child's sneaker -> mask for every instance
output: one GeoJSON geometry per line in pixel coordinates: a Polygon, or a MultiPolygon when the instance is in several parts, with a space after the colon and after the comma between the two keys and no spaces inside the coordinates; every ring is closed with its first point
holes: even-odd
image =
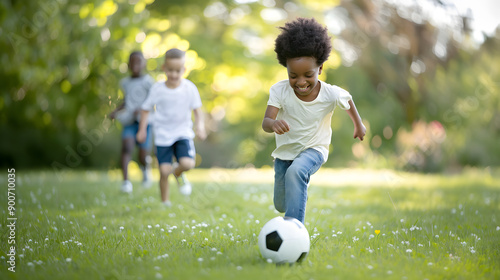
{"type": "Polygon", "coordinates": [[[122,183],[121,190],[122,192],[127,193],[131,193],[133,191],[133,187],[132,183],[128,180],[126,180],[122,183]]]}
{"type": "Polygon", "coordinates": [[[173,173],[176,180],[178,184],[180,193],[186,196],[188,196],[191,194],[192,190],[191,184],[190,183],[187,179],[184,173],[182,173],[179,177],[175,176],[175,170],[178,166],[178,164],[176,161],[172,166],[174,172],[173,173]]]}
{"type": "Polygon", "coordinates": [[[192,191],[192,187],[190,183],[187,179],[184,173],[182,173],[181,176],[177,177],[176,178],[179,185],[179,189],[180,193],[186,196],[188,196],[190,195],[192,191]]]}
{"type": "Polygon", "coordinates": [[[172,207],[172,204],[170,200],[166,200],[168,201],[163,201],[162,203],[165,207],[170,208],[172,207]]]}

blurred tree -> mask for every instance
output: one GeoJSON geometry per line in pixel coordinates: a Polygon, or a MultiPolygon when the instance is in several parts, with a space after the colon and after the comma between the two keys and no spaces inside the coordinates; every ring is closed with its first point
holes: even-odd
{"type": "Polygon", "coordinates": [[[179,0],[157,1],[152,0],[30,1],[24,3],[10,0],[0,2],[0,43],[1,56],[0,82],[4,88],[0,100],[0,165],[12,167],[41,167],[59,170],[67,168],[118,166],[120,125],[106,117],[124,97],[117,87],[119,79],[128,75],[126,62],[131,51],[141,49],[148,60],[146,69],[158,80],[166,78],[161,69],[164,52],[173,46],[187,51],[187,77],[198,86],[206,113],[207,127],[211,133],[206,141],[196,143],[201,166],[239,167],[249,164],[259,166],[272,164],[271,153],[275,146],[273,135],[263,132],[260,126],[266,106],[270,85],[287,78],[286,69],[277,63],[274,51],[274,40],[284,23],[299,16],[313,17],[327,25],[332,35],[334,49],[320,78],[348,89],[352,93],[369,129],[366,141],[358,144],[351,139],[352,127],[346,114],[336,113],[332,123],[334,135],[332,151],[335,155],[326,165],[369,164],[375,158],[389,164],[393,159],[398,129],[418,119],[426,121],[436,119],[445,125],[447,135],[465,133],[469,138],[445,146],[443,159],[459,164],[499,164],[500,160],[487,153],[497,123],[487,126],[491,130],[475,128],[473,122],[486,125],[487,118],[498,119],[498,88],[494,87],[498,71],[498,36],[485,42],[480,50],[470,46],[467,18],[457,14],[438,1],[427,1],[396,6],[392,1],[250,0],[179,0]],[[481,103],[473,110],[466,109],[476,86],[485,86],[491,94],[477,97],[481,103]],[[464,145],[472,142],[472,135],[463,131],[485,133],[477,153],[468,151],[464,145]],[[480,83],[475,82],[469,71],[475,71],[480,83]],[[429,8],[442,14],[426,14],[429,8]],[[447,23],[439,22],[436,18],[448,19],[447,23]]]}
{"type": "Polygon", "coordinates": [[[338,34],[336,48],[341,52],[345,64],[349,65],[354,64],[362,68],[369,78],[373,87],[379,91],[388,91],[395,95],[403,108],[406,115],[406,122],[410,124],[420,117],[419,111],[427,101],[429,90],[425,82],[426,77],[433,77],[437,66],[445,66],[456,57],[460,49],[470,38],[470,30],[467,16],[458,14],[440,0],[431,0],[404,3],[385,1],[357,0],[353,1],[343,1],[341,5],[329,12],[328,19],[334,27],[334,31],[338,34]]]}

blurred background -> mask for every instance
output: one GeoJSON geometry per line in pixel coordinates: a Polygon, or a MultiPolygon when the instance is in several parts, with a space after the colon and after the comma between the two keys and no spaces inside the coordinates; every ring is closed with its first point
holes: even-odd
{"type": "Polygon", "coordinates": [[[353,126],[346,113],[337,110],[332,120],[333,138],[328,167],[391,168],[424,172],[456,172],[467,166],[500,167],[500,54],[499,3],[495,0],[458,1],[432,0],[415,1],[379,0],[324,1],[318,0],[167,0],[103,0],[87,1],[51,0],[25,1],[3,0],[0,4],[0,60],[0,83],[2,90],[0,101],[0,166],[12,168],[35,168],[61,170],[77,168],[118,168],[121,125],[107,117],[124,98],[118,87],[119,80],[128,75],[128,55],[135,50],[142,50],[147,60],[147,72],[158,80],[166,78],[161,69],[164,52],[174,46],[187,51],[187,77],[197,85],[203,102],[209,136],[204,142],[196,141],[198,166],[231,168],[272,166],[271,152],[275,147],[274,136],[261,130],[270,85],[287,78],[286,71],[275,59],[274,41],[284,23],[297,17],[313,17],[328,27],[334,47],[320,79],[344,88],[352,94],[368,131],[364,142],[352,140],[353,126]]]}

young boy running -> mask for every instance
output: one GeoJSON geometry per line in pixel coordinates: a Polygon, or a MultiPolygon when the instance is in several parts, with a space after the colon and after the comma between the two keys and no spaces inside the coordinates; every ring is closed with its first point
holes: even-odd
{"type": "Polygon", "coordinates": [[[135,145],[139,146],[139,155],[138,157],[140,166],[143,173],[143,187],[149,187],[151,183],[151,176],[150,171],[152,159],[150,155],[151,146],[150,127],[147,125],[147,139],[141,143],[137,143],[135,138],[139,125],[139,119],[140,107],[148,95],[150,89],[155,82],[151,76],[143,73],[146,62],[142,52],[137,51],[130,53],[129,62],[129,69],[131,73],[130,77],[123,78],[120,82],[120,86],[124,94],[124,102],[113,111],[110,115],[111,120],[115,118],[123,124],[121,157],[120,159],[123,178],[123,182],[121,188],[121,192],[130,193],[134,190],[131,182],[128,178],[128,165],[131,159],[135,145]]]}
{"type": "Polygon", "coordinates": [[[273,85],[270,89],[270,95],[262,125],[263,130],[270,133],[275,133],[276,147],[272,154],[275,160],[274,206],[280,212],[285,213],[285,217],[295,218],[304,223],[307,198],[307,189],[309,184],[310,176],[316,172],[327,159],[332,134],[331,125],[331,118],[336,107],[346,110],[354,125],[354,137],[363,140],[366,130],[357,111],[351,96],[348,92],[342,88],[317,80],[323,69],[323,63],[327,60],[331,50],[331,43],[326,29],[313,19],[298,18],[294,21],[287,23],[281,28],[282,32],[275,41],[275,49],[279,63],[287,68],[288,78],[273,85]]]}
{"type": "Polygon", "coordinates": [[[156,155],[159,163],[160,173],[160,184],[161,200],[166,207],[171,206],[168,178],[172,172],[178,183],[180,192],[185,195],[191,195],[192,188],[185,176],[185,172],[195,167],[195,151],[193,140],[195,134],[193,130],[192,113],[194,113],[196,135],[203,141],[206,136],[201,108],[202,104],[197,87],[190,81],[181,77],[185,72],[185,52],[178,49],[171,49],[166,52],[163,67],[167,77],[166,81],[155,83],[151,89],[148,97],[142,105],[141,119],[137,136],[138,143],[145,141],[148,115],[156,106],[153,129],[154,133],[154,140],[157,151],[156,155]],[[173,155],[178,161],[173,165],[173,155]]]}

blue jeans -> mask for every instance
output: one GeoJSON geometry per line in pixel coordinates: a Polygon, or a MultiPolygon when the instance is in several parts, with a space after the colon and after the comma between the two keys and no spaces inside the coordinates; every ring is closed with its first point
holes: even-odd
{"type": "Polygon", "coordinates": [[[277,211],[284,213],[286,217],[293,217],[304,223],[305,213],[307,198],[307,190],[310,178],[323,164],[323,155],[318,151],[310,148],[300,153],[294,160],[283,160],[276,158],[274,165],[275,173],[274,196],[274,204],[277,211]]]}

